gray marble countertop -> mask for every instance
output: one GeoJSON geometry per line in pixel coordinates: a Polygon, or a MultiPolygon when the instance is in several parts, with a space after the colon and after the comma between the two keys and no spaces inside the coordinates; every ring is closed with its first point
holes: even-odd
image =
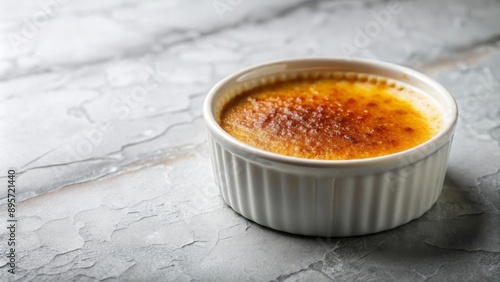
{"type": "Polygon", "coordinates": [[[500,2],[492,0],[402,1],[252,1],[248,0],[164,1],[113,0],[70,1],[66,0],[18,1],[1,0],[0,5],[0,247],[0,281],[199,281],[326,281],[330,280],[425,281],[499,281],[500,272],[500,2]],[[420,218],[398,228],[377,234],[347,238],[319,238],[291,235],[259,226],[239,216],[223,203],[213,179],[200,107],[208,90],[221,78],[241,68],[270,60],[305,56],[329,56],[374,58],[408,66],[426,73],[447,87],[459,104],[460,114],[442,194],[432,209],[420,218]],[[8,274],[7,241],[7,173],[8,169],[16,169],[16,274],[8,274]]]}

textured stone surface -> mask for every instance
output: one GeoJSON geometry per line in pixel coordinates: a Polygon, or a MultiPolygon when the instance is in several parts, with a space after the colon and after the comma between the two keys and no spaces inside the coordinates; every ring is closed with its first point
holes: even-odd
{"type": "MultiPolygon", "coordinates": [[[[395,3],[384,1],[103,1],[61,1],[57,5],[52,1],[2,1],[0,12],[0,179],[6,182],[7,168],[17,169],[18,262],[16,275],[8,274],[5,255],[0,256],[0,281],[46,281],[230,280],[327,281],[331,280],[430,281],[496,281],[500,273],[500,2],[492,0],[403,1],[395,3]],[[438,202],[422,217],[396,229],[372,235],[350,238],[313,238],[280,233],[250,222],[236,214],[222,202],[212,177],[200,107],[207,92],[219,79],[240,68],[269,60],[301,56],[338,56],[374,58],[410,66],[430,75],[447,87],[457,100],[461,115],[455,136],[444,188],[438,202]],[[374,29],[370,29],[379,14],[389,15],[374,29]],[[362,41],[359,34],[369,32],[362,41]],[[47,9],[39,3],[50,3],[47,9]]],[[[6,223],[6,189],[0,189],[0,222],[6,223]]],[[[5,253],[7,229],[0,228],[0,250],[5,253]]]]}

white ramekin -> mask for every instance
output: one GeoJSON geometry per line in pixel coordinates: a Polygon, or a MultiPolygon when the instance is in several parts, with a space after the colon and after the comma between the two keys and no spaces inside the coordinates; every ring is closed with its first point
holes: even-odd
{"type": "Polygon", "coordinates": [[[396,227],[420,216],[434,204],[440,194],[444,180],[449,152],[458,113],[456,104],[449,92],[434,80],[416,71],[400,66],[383,62],[361,59],[323,58],[304,58],[272,62],[251,67],[226,77],[211,90],[206,98],[203,111],[208,133],[208,142],[216,181],[224,201],[238,213],[260,224],[271,228],[296,234],[320,236],[347,236],[367,234],[396,227]],[[352,160],[313,160],[279,155],[250,146],[232,137],[219,126],[218,121],[222,107],[232,98],[244,91],[273,81],[290,79],[299,76],[360,76],[364,79],[375,79],[374,76],[387,78],[387,84],[404,84],[417,88],[434,100],[444,119],[442,130],[430,140],[418,146],[402,152],[373,158],[352,160]]]}

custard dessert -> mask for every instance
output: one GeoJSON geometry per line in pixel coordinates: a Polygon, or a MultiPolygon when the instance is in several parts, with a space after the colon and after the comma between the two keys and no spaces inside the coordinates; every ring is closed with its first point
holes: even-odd
{"type": "Polygon", "coordinates": [[[247,144],[277,154],[301,158],[325,160],[344,160],[369,158],[391,154],[409,149],[427,141],[439,131],[442,125],[442,121],[439,111],[432,100],[423,93],[407,85],[378,77],[369,79],[357,77],[348,79],[345,75],[340,78],[332,77],[308,78],[289,80],[263,85],[237,95],[224,106],[219,117],[219,124],[230,135],[247,144]]]}

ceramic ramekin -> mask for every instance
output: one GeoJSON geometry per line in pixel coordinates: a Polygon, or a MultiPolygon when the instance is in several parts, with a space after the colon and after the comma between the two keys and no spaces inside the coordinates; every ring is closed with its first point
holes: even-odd
{"type": "Polygon", "coordinates": [[[420,216],[434,204],[440,194],[444,180],[451,143],[458,113],[456,103],[448,91],[435,81],[418,72],[401,66],[373,60],[332,58],[304,58],[276,61],[251,67],[226,77],[211,90],[206,98],[203,111],[208,133],[208,142],[216,181],[224,201],[238,213],[259,224],[275,229],[297,234],[319,236],[348,236],[372,233],[396,227],[420,216]],[[332,76],[373,80],[386,77],[376,83],[399,84],[413,87],[425,93],[434,101],[443,118],[443,128],[430,140],[416,147],[397,153],[374,158],[350,160],[313,160],[279,155],[247,145],[226,133],[219,125],[218,120],[223,106],[232,98],[246,90],[279,80],[292,79],[299,76],[332,76]]]}

